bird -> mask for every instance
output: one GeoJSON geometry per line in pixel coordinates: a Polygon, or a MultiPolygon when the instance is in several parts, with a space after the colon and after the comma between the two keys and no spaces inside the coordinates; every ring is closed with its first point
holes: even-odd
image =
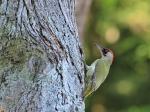
{"type": "Polygon", "coordinates": [[[108,75],[110,68],[110,67],[112,64],[114,60],[114,53],[112,52],[113,51],[107,48],[105,48],[97,44],[96,45],[100,52],[101,56],[101,58],[95,60],[90,66],[86,65],[85,68],[86,66],[85,81],[84,96],[85,97],[86,97],[90,95],[92,93],[97,90],[104,81],[108,75]]]}

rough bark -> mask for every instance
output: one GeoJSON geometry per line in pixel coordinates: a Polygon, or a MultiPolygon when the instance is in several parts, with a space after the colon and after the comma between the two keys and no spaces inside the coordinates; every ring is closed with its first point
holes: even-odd
{"type": "Polygon", "coordinates": [[[0,111],[9,112],[84,112],[84,104],[82,95],[84,86],[84,65],[82,59],[82,52],[79,41],[74,14],[74,0],[2,0],[0,3],[0,70],[0,111]]]}

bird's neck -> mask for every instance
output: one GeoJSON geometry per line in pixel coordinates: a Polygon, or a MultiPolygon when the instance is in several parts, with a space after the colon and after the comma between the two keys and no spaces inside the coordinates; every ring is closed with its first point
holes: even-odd
{"type": "Polygon", "coordinates": [[[112,63],[112,59],[107,57],[102,57],[102,60],[104,60],[106,64],[106,65],[110,66],[112,63]]]}

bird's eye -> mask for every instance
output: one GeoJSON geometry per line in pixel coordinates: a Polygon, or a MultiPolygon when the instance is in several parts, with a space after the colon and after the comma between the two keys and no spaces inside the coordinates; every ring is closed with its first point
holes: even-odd
{"type": "Polygon", "coordinates": [[[109,51],[109,49],[103,48],[103,50],[102,51],[104,56],[106,56],[106,55],[109,51]]]}

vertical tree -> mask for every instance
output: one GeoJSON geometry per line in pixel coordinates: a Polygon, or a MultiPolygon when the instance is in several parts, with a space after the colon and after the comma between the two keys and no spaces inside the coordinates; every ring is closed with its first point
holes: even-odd
{"type": "Polygon", "coordinates": [[[86,22],[88,17],[89,11],[92,1],[93,0],[76,0],[76,6],[75,4],[76,8],[77,22],[78,27],[79,31],[80,40],[83,41],[84,39],[83,40],[84,36],[84,32],[86,28],[85,27],[86,22]]]}
{"type": "Polygon", "coordinates": [[[82,59],[82,52],[79,41],[74,14],[74,0],[1,0],[0,3],[0,111],[9,112],[84,112],[84,104],[82,95],[84,86],[84,65],[82,59]]]}

